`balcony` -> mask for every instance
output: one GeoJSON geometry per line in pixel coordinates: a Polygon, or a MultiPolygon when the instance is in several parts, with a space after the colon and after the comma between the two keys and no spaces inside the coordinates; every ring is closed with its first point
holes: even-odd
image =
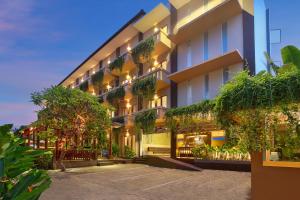
{"type": "Polygon", "coordinates": [[[103,84],[107,84],[111,82],[114,78],[114,77],[111,73],[108,67],[104,67],[104,68],[100,70],[104,70],[103,80],[103,84]]]}
{"type": "Polygon", "coordinates": [[[174,28],[173,32],[170,36],[171,40],[177,44],[183,42],[188,39],[200,34],[202,32],[228,19],[241,13],[242,13],[243,7],[240,3],[240,0],[213,0],[208,3],[207,7],[203,7],[192,12],[187,16],[178,21],[174,28]]]}
{"type": "MultiPolygon", "coordinates": [[[[167,110],[167,108],[163,107],[158,107],[154,108],[151,108],[156,110],[157,114],[156,124],[161,124],[165,122],[165,117],[164,117],[167,110]]],[[[134,122],[135,116],[137,113],[140,113],[147,110],[151,110],[149,109],[143,109],[145,110],[141,110],[132,114],[124,116],[124,123],[125,127],[132,127],[134,126],[134,122]]]]}
{"type": "Polygon", "coordinates": [[[124,59],[124,62],[122,66],[122,70],[116,69],[112,70],[111,73],[113,75],[118,76],[122,75],[127,74],[132,70],[135,68],[135,63],[133,61],[132,57],[130,53],[124,53],[126,54],[122,55],[124,59]]]}
{"type": "Polygon", "coordinates": [[[218,69],[223,67],[227,67],[235,64],[242,63],[243,59],[239,52],[236,50],[232,52],[231,52],[213,59],[207,61],[191,67],[185,69],[171,74],[167,77],[171,80],[177,83],[179,83],[192,78],[218,69]]]}
{"type": "Polygon", "coordinates": [[[138,77],[138,79],[142,79],[148,77],[148,76],[152,76],[156,77],[156,89],[157,91],[165,88],[169,87],[170,83],[170,81],[168,77],[169,73],[169,72],[163,69],[159,68],[156,69],[140,77],[138,77]]]}
{"type": "Polygon", "coordinates": [[[153,35],[154,43],[154,49],[152,53],[152,55],[155,59],[156,58],[161,55],[171,50],[171,41],[168,37],[167,34],[162,31],[159,31],[153,35]]]}

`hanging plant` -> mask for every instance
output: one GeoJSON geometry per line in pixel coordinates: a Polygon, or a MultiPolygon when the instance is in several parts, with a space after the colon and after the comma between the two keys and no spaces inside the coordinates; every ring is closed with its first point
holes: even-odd
{"type": "Polygon", "coordinates": [[[106,100],[111,104],[113,104],[116,100],[120,100],[121,99],[125,96],[125,92],[124,87],[120,87],[116,89],[109,92],[108,93],[106,97],[106,100]]]}
{"type": "Polygon", "coordinates": [[[134,63],[137,64],[149,61],[151,57],[151,53],[153,52],[154,48],[154,44],[155,42],[153,37],[151,37],[147,39],[139,44],[133,49],[132,48],[132,53],[131,53],[134,63]]]}
{"type": "Polygon", "coordinates": [[[85,92],[88,90],[89,86],[89,85],[88,81],[85,81],[79,85],[79,89],[85,92]]]}
{"type": "Polygon", "coordinates": [[[146,134],[153,133],[155,129],[155,122],[157,118],[157,114],[156,109],[150,109],[152,110],[147,110],[136,114],[134,120],[134,122],[136,130],[140,130],[142,129],[144,134],[146,134]]]}
{"type": "Polygon", "coordinates": [[[114,61],[109,64],[109,67],[110,71],[117,70],[119,70],[121,73],[122,69],[122,68],[124,64],[125,59],[124,56],[119,56],[119,57],[114,60],[114,61]]]}
{"type": "Polygon", "coordinates": [[[200,120],[207,121],[212,121],[214,120],[213,116],[213,112],[215,104],[216,103],[212,100],[205,100],[198,103],[187,106],[174,108],[168,110],[165,114],[167,127],[172,130],[174,130],[179,127],[185,129],[183,128],[188,128],[193,127],[197,124],[196,121],[199,122],[200,120]],[[211,116],[210,120],[207,116],[211,116]]]}
{"type": "Polygon", "coordinates": [[[91,78],[92,84],[97,87],[99,87],[103,80],[104,75],[104,71],[103,70],[99,70],[99,71],[92,75],[91,78]]]}
{"type": "Polygon", "coordinates": [[[155,76],[149,76],[149,77],[141,79],[138,79],[133,83],[132,88],[132,94],[136,96],[143,97],[147,99],[151,100],[155,94],[156,85],[156,81],[157,81],[155,76]]]}

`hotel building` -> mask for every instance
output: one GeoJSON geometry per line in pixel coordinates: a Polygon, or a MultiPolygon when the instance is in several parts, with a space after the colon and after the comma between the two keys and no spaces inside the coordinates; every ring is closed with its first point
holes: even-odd
{"type": "MultiPolygon", "coordinates": [[[[190,105],[206,99],[214,98],[222,85],[232,78],[236,73],[247,67],[251,73],[255,74],[260,71],[266,69],[264,54],[267,50],[267,42],[266,9],[264,1],[258,0],[169,0],[169,5],[159,4],[147,14],[142,10],[122,27],[117,32],[95,51],[64,79],[60,84],[66,87],[81,89],[99,97],[99,101],[112,105],[116,108],[112,115],[114,127],[121,127],[112,136],[113,142],[119,145],[123,155],[125,146],[129,146],[139,155],[166,154],[172,157],[182,156],[181,150],[188,151],[194,145],[195,133],[181,133],[177,134],[171,133],[166,129],[165,115],[166,109],[190,105]],[[154,108],[157,115],[154,132],[149,134],[138,134],[134,124],[135,118],[138,114],[154,108]],[[148,84],[154,76],[155,82],[154,96],[147,98],[136,95],[132,88],[135,82],[148,84]],[[137,50],[143,51],[142,55],[137,56],[137,50]],[[153,47],[149,53],[149,46],[153,47]]],[[[213,129],[207,134],[210,145],[222,145],[224,136],[223,131],[213,129]]]]}

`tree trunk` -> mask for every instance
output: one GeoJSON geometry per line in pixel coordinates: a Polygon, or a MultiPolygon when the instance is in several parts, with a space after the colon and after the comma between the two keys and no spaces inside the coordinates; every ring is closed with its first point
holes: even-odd
{"type": "Polygon", "coordinates": [[[65,172],[66,170],[66,169],[62,161],[63,161],[65,154],[66,153],[64,149],[61,149],[59,159],[58,157],[57,163],[62,172],[65,172]]]}

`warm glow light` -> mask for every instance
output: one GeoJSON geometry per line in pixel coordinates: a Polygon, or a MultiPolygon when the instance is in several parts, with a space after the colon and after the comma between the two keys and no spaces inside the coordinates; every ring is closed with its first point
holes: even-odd
{"type": "Polygon", "coordinates": [[[158,95],[156,93],[154,96],[154,100],[157,100],[158,99],[158,95]]]}
{"type": "Polygon", "coordinates": [[[154,31],[155,33],[159,31],[160,30],[156,27],[155,26],[154,31]]]}
{"type": "Polygon", "coordinates": [[[158,64],[157,60],[154,61],[154,66],[157,66],[159,63],[158,64]]]}
{"type": "Polygon", "coordinates": [[[126,137],[129,137],[129,132],[127,128],[126,133],[126,137]]]}
{"type": "Polygon", "coordinates": [[[94,90],[93,89],[92,95],[95,96],[96,94],[94,90]]]}
{"type": "Polygon", "coordinates": [[[74,85],[72,85],[71,88],[74,89],[74,85]]]}
{"type": "Polygon", "coordinates": [[[81,81],[82,82],[85,80],[82,78],[81,81]]]}
{"type": "Polygon", "coordinates": [[[126,79],[129,80],[131,80],[131,76],[130,75],[126,75],[126,79]]]}
{"type": "Polygon", "coordinates": [[[93,69],[92,74],[95,74],[95,70],[94,71],[93,69]]]}
{"type": "Polygon", "coordinates": [[[127,51],[131,51],[131,47],[129,46],[127,46],[127,51]]]}
{"type": "Polygon", "coordinates": [[[110,64],[111,62],[109,59],[107,63],[110,64]]]}
{"type": "Polygon", "coordinates": [[[108,83],[107,88],[108,90],[112,88],[111,87],[108,83]]]}
{"type": "Polygon", "coordinates": [[[131,108],[131,105],[128,101],[126,104],[126,108],[128,109],[131,108]]]}
{"type": "Polygon", "coordinates": [[[108,137],[106,138],[109,138],[109,134],[105,135],[108,137]]]}
{"type": "Polygon", "coordinates": [[[30,131],[34,130],[33,129],[33,127],[30,127],[30,131]]]}

